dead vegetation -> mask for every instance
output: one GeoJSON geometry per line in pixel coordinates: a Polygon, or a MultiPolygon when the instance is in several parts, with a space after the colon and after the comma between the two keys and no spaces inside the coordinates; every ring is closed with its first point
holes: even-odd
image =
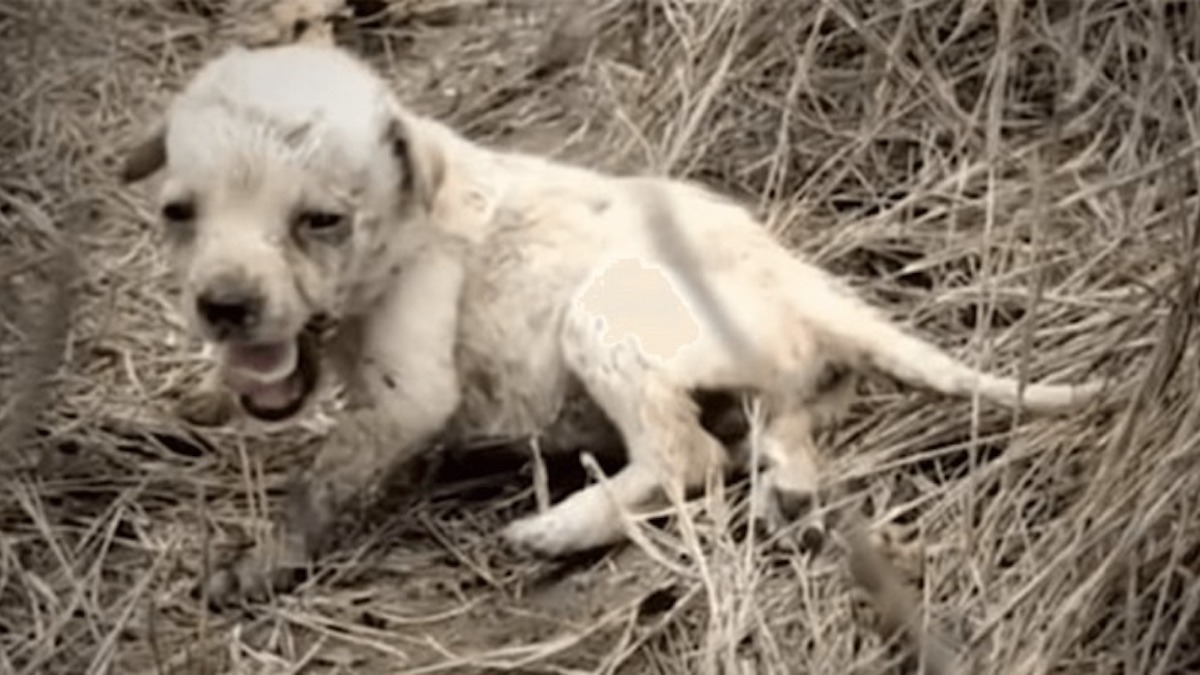
{"type": "MultiPolygon", "coordinates": [[[[869,381],[851,415],[825,442],[834,504],[858,504],[872,525],[901,525],[924,624],[962,650],[962,673],[1180,673],[1200,670],[1200,367],[1194,333],[1200,229],[1200,5],[1183,1],[979,2],[591,0],[563,16],[560,2],[354,2],[330,33],[384,67],[408,101],[479,138],[615,168],[687,175],[749,200],[802,252],[850,277],[857,288],[916,328],[994,371],[1068,380],[1103,374],[1125,398],[1116,408],[1067,419],[1035,419],[869,381]]],[[[266,0],[24,0],[0,6],[0,337],[0,420],[6,469],[0,500],[0,673],[398,672],[873,673],[903,670],[904,655],[879,639],[840,545],[811,560],[745,533],[747,480],[689,512],[696,536],[681,537],[677,515],[633,545],[562,566],[520,559],[496,547],[496,525],[535,506],[529,466],[480,467],[478,458],[450,456],[297,593],[239,613],[211,614],[189,591],[220,552],[253,536],[283,481],[326,428],[320,415],[287,432],[187,430],[171,416],[172,403],[204,367],[170,307],[170,288],[146,194],[117,187],[117,161],[194,66],[232,41],[273,41],[266,0]],[[53,264],[75,250],[77,275],[53,264]],[[53,339],[71,319],[61,352],[53,339]]],[[[577,465],[550,470],[582,478],[577,465]]]]}

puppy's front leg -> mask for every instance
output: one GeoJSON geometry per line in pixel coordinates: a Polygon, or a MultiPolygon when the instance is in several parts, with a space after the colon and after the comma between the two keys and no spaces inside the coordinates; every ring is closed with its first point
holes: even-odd
{"type": "Polygon", "coordinates": [[[365,390],[369,406],[347,412],[324,443],[313,464],[292,487],[284,515],[271,540],[213,576],[209,583],[209,598],[218,605],[242,596],[259,596],[269,589],[284,590],[296,582],[296,574],[308,561],[328,551],[343,519],[349,520],[376,503],[390,477],[439,433],[458,407],[461,394],[453,358],[462,267],[455,256],[430,251],[396,277],[396,285],[364,321],[360,357],[354,365],[353,380],[365,390]]]}
{"type": "Polygon", "coordinates": [[[236,395],[221,383],[219,371],[212,366],[203,376],[200,382],[191,388],[180,393],[175,405],[175,414],[186,422],[199,427],[217,427],[225,425],[233,419],[238,412],[236,395]]]}

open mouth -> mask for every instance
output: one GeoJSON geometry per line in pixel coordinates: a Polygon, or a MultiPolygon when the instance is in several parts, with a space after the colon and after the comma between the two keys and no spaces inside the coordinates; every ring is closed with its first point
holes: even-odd
{"type": "Polygon", "coordinates": [[[316,337],[306,330],[298,334],[294,339],[276,342],[248,344],[229,344],[224,347],[222,362],[223,375],[226,383],[237,395],[242,408],[250,415],[264,421],[275,422],[284,420],[298,413],[303,407],[316,386],[319,366],[316,337]]]}

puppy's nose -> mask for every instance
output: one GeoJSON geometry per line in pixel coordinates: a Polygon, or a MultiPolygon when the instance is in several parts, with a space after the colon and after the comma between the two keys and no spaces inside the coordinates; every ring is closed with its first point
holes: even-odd
{"type": "Polygon", "coordinates": [[[227,337],[252,328],[258,321],[261,315],[263,301],[261,295],[241,284],[220,284],[206,290],[197,297],[197,311],[204,321],[222,337],[227,337]]]}

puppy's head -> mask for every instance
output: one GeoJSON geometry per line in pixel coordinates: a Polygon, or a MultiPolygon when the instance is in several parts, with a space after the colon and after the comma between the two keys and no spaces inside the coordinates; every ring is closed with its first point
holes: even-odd
{"type": "Polygon", "coordinates": [[[182,291],[182,309],[196,332],[217,345],[227,383],[238,392],[248,413],[265,420],[280,420],[299,412],[316,383],[315,342],[303,334],[318,317],[336,319],[359,312],[385,290],[384,280],[417,248],[442,173],[438,151],[423,139],[418,120],[404,112],[378,77],[356,59],[331,47],[293,45],[258,50],[234,49],[203,67],[174,101],[162,125],[127,156],[122,179],[134,183],[162,170],[159,204],[160,220],[182,291]]]}

